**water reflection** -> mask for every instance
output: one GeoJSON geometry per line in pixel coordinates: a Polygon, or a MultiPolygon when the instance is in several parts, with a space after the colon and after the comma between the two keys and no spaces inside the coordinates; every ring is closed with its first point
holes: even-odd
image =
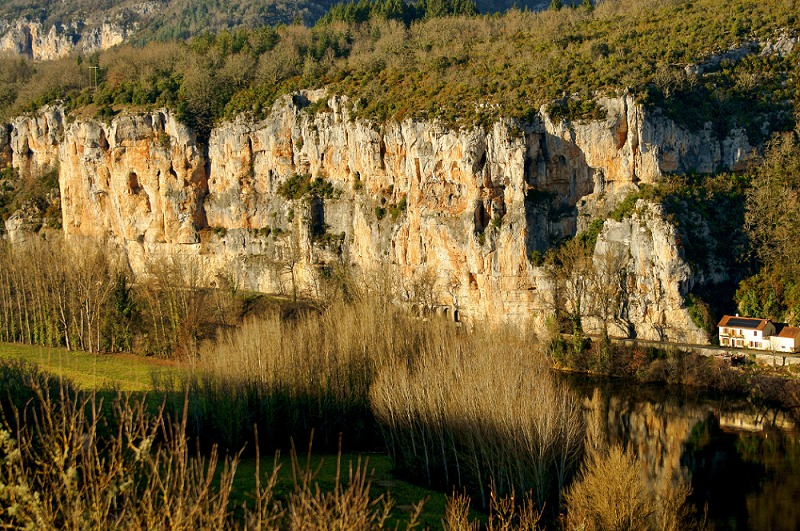
{"type": "Polygon", "coordinates": [[[587,416],[589,445],[619,444],[630,448],[647,463],[649,479],[657,484],[682,478],[690,479],[693,489],[692,501],[702,510],[706,506],[709,518],[717,529],[790,530],[800,528],[800,429],[790,415],[783,411],[757,407],[741,399],[732,399],[696,390],[634,385],[571,375],[563,377],[571,388],[582,397],[587,416]]]}

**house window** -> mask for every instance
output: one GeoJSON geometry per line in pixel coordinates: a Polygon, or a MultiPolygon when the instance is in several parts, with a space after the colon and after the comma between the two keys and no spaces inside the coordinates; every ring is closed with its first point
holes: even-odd
{"type": "Polygon", "coordinates": [[[754,331],[754,336],[757,337],[757,331],[754,331]]]}

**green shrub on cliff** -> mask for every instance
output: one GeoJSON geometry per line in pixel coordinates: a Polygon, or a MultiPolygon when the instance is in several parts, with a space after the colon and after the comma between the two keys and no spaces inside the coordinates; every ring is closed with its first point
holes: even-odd
{"type": "Polygon", "coordinates": [[[699,297],[693,294],[689,294],[685,299],[685,303],[691,319],[694,324],[701,330],[705,332],[710,336],[715,329],[716,321],[712,315],[709,305],[699,297]]]}
{"type": "Polygon", "coordinates": [[[312,180],[310,174],[294,174],[278,187],[278,194],[288,200],[297,200],[305,198],[334,198],[337,194],[332,184],[328,181],[320,177],[318,177],[312,180]]]}

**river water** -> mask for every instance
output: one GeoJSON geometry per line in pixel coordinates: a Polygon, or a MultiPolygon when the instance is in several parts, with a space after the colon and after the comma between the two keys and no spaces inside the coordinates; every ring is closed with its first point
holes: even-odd
{"type": "Polygon", "coordinates": [[[564,380],[582,398],[590,433],[602,444],[620,444],[630,448],[647,463],[649,478],[653,483],[689,479],[693,489],[692,500],[701,512],[706,506],[709,519],[717,530],[800,530],[800,427],[787,412],[758,406],[740,398],[731,398],[687,388],[632,384],[565,374],[564,380]]]}

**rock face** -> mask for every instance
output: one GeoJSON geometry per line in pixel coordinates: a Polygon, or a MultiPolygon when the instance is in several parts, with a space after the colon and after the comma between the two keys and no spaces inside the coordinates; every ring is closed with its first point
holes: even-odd
{"type": "Polygon", "coordinates": [[[67,128],[59,153],[61,166],[60,185],[62,196],[62,220],[66,234],[78,234],[112,241],[126,245],[133,270],[144,271],[144,249],[156,244],[162,253],[180,253],[179,246],[195,246],[199,243],[198,229],[205,226],[202,203],[207,191],[207,180],[204,155],[197,147],[193,133],[164,111],[116,119],[109,125],[92,122],[75,122],[67,128]]]}
{"type": "Polygon", "coordinates": [[[696,329],[683,306],[683,298],[690,290],[695,279],[691,269],[681,256],[677,242],[679,237],[675,228],[665,221],[661,207],[639,200],[632,216],[621,221],[607,220],[596,244],[596,256],[602,256],[607,252],[627,254],[630,258],[624,310],[611,335],[626,336],[630,330],[629,323],[635,323],[635,331],[638,337],[701,344],[709,341],[704,331],[696,329]]]}
{"type": "Polygon", "coordinates": [[[0,27],[0,52],[6,52],[24,56],[37,61],[64,58],[75,52],[89,53],[106,49],[121,43],[127,38],[129,31],[126,25],[107,21],[85,24],[80,21],[74,21],[66,25],[57,24],[47,27],[38,22],[25,20],[18,20],[0,27]]]}
{"type": "MultiPolygon", "coordinates": [[[[7,134],[12,163],[23,174],[59,166],[64,231],[67,235],[107,239],[125,248],[135,272],[144,273],[148,263],[158,256],[190,256],[199,263],[209,283],[220,273],[249,289],[286,292],[291,284],[312,295],[320,288],[330,264],[346,264],[363,271],[388,267],[398,298],[462,318],[521,323],[542,321],[547,313],[544,272],[530,262],[531,251],[544,251],[553,241],[575,233],[594,215],[603,215],[640,182],[655,182],[666,172],[738,166],[750,152],[738,131],[721,142],[706,134],[692,135],[663,118],[651,118],[628,96],[601,101],[608,112],[606,120],[583,123],[552,122],[543,110],[540,121],[530,126],[499,122],[489,129],[452,130],[435,123],[408,120],[380,126],[351,117],[347,101],[317,91],[282,98],[264,121],[235,120],[213,130],[206,148],[167,111],[117,117],[109,124],[84,119],[68,125],[59,108],[48,108],[35,117],[17,118],[7,134]],[[303,177],[332,186],[316,196],[301,197],[303,177]],[[326,97],[325,110],[310,114],[305,107],[326,97]]],[[[680,256],[674,230],[653,206],[642,205],[633,219],[606,223],[597,247],[624,246],[631,250],[634,303],[628,310],[628,329],[639,337],[700,340],[701,334],[690,321],[682,299],[691,286],[692,272],[680,256]]]]}
{"type": "Polygon", "coordinates": [[[15,118],[6,130],[7,136],[0,141],[0,149],[5,144],[10,152],[11,163],[17,170],[20,176],[24,179],[58,168],[59,164],[59,149],[64,138],[65,120],[63,109],[58,106],[47,106],[34,116],[26,116],[15,118]]]}

